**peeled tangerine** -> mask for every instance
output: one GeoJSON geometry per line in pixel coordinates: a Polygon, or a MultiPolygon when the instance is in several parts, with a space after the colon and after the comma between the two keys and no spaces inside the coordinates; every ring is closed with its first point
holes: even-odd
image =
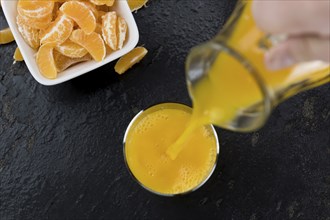
{"type": "Polygon", "coordinates": [[[96,5],[103,5],[112,6],[114,4],[115,0],[91,0],[89,1],[96,5]]]}
{"type": "Polygon", "coordinates": [[[70,2],[66,2],[60,7],[60,11],[62,12],[76,22],[81,29],[87,34],[94,32],[96,25],[96,19],[94,15],[92,10],[90,9],[88,5],[78,1],[68,1],[70,2]]]}
{"type": "Polygon", "coordinates": [[[132,12],[135,11],[136,11],[143,7],[144,6],[145,6],[148,1],[149,0],[127,0],[129,6],[132,12]]]}
{"type": "Polygon", "coordinates": [[[40,47],[37,53],[36,60],[39,70],[44,77],[51,79],[55,79],[57,76],[57,72],[53,56],[53,52],[54,44],[50,43],[46,44],[45,44],[40,47]]]}
{"type": "Polygon", "coordinates": [[[86,49],[78,44],[75,43],[68,39],[68,40],[63,43],[60,45],[56,46],[56,48],[55,49],[62,54],[68,57],[75,58],[80,58],[86,55],[88,52],[86,49]]]}
{"type": "Polygon", "coordinates": [[[23,61],[24,60],[22,55],[18,47],[15,49],[14,56],[13,57],[15,61],[23,61]]]}
{"type": "Polygon", "coordinates": [[[11,42],[14,41],[14,38],[12,33],[10,29],[11,28],[5,28],[7,29],[0,30],[0,44],[6,44],[11,42]]]}
{"type": "Polygon", "coordinates": [[[79,1],[82,3],[86,5],[92,12],[95,18],[97,19],[99,15],[98,12],[98,10],[97,10],[95,5],[87,1],[79,1]]]}
{"type": "Polygon", "coordinates": [[[70,40],[78,44],[86,49],[91,55],[95,61],[101,61],[105,58],[106,52],[105,44],[104,43],[100,35],[94,32],[90,34],[86,34],[85,32],[80,29],[78,29],[73,31],[70,37],[70,40]]]}
{"type": "Polygon", "coordinates": [[[63,55],[57,51],[55,50],[53,53],[55,64],[57,71],[60,72],[64,71],[64,70],[73,65],[81,62],[91,60],[91,58],[90,54],[86,54],[86,55],[80,58],[71,58],[63,55]]]}
{"type": "Polygon", "coordinates": [[[119,74],[121,74],[125,72],[135,64],[141,61],[143,57],[147,54],[148,51],[143,47],[137,47],[119,59],[114,67],[116,72],[119,74]]]}
{"type": "Polygon", "coordinates": [[[40,40],[41,44],[49,43],[53,43],[60,44],[62,43],[68,39],[73,29],[73,22],[70,18],[65,15],[61,15],[57,17],[55,21],[51,23],[49,27],[41,34],[41,38],[40,40]]]}
{"type": "Polygon", "coordinates": [[[117,16],[116,12],[112,11],[114,12],[109,12],[105,14],[102,18],[102,36],[104,40],[107,44],[112,50],[117,50],[117,16]]]}
{"type": "Polygon", "coordinates": [[[126,20],[122,18],[117,16],[116,12],[107,12],[102,18],[102,35],[104,40],[107,44],[112,50],[117,50],[122,48],[125,40],[126,38],[127,29],[127,25],[126,20]]]}
{"type": "Polygon", "coordinates": [[[124,42],[126,38],[127,28],[127,24],[124,18],[120,17],[118,17],[118,46],[117,44],[118,48],[118,49],[122,49],[124,42]]]}
{"type": "Polygon", "coordinates": [[[37,0],[19,0],[17,5],[17,9],[18,13],[22,16],[25,16],[31,18],[42,18],[47,16],[52,13],[54,7],[54,3],[53,1],[37,0]]]}
{"type": "Polygon", "coordinates": [[[39,30],[26,25],[25,24],[22,17],[19,15],[18,14],[16,21],[18,28],[19,31],[21,35],[25,41],[31,48],[36,49],[38,48],[40,44],[39,35],[39,30]]]}
{"type": "Polygon", "coordinates": [[[43,29],[47,28],[52,20],[53,15],[51,14],[48,15],[44,17],[39,18],[27,17],[23,15],[19,14],[20,18],[22,19],[22,23],[23,23],[28,26],[37,29],[43,29]]]}

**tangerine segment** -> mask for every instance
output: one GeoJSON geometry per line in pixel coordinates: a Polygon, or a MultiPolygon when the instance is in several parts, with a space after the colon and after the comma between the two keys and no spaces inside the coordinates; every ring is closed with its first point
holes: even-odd
{"type": "Polygon", "coordinates": [[[38,29],[33,28],[29,26],[25,25],[25,23],[22,17],[23,16],[18,15],[16,21],[18,28],[18,30],[25,41],[31,48],[36,49],[39,47],[40,43],[39,37],[39,33],[38,29]]]}
{"type": "Polygon", "coordinates": [[[103,5],[112,6],[114,4],[115,0],[90,0],[90,2],[96,5],[103,5]]]}
{"type": "Polygon", "coordinates": [[[64,70],[73,65],[81,62],[91,60],[91,58],[90,54],[86,54],[86,55],[80,58],[71,58],[63,55],[57,51],[55,50],[53,53],[55,63],[57,71],[60,72],[64,71],[64,70]]]}
{"type": "Polygon", "coordinates": [[[49,27],[41,34],[41,38],[40,40],[41,44],[49,43],[53,43],[60,44],[67,40],[71,34],[71,33],[73,29],[73,23],[71,19],[65,15],[60,15],[62,16],[57,17],[55,21],[51,23],[49,27]]]}
{"type": "Polygon", "coordinates": [[[114,67],[116,72],[119,74],[123,74],[125,72],[135,64],[141,61],[143,57],[147,54],[148,50],[143,47],[137,47],[119,59],[114,67]]]}
{"type": "Polygon", "coordinates": [[[122,49],[124,42],[126,38],[127,28],[127,24],[124,18],[120,17],[118,17],[118,37],[117,35],[118,41],[118,49],[122,49]]]}
{"type": "Polygon", "coordinates": [[[54,3],[53,1],[37,0],[19,0],[17,6],[18,13],[22,16],[24,16],[32,18],[40,18],[45,17],[53,12],[54,3]]]}
{"type": "Polygon", "coordinates": [[[97,10],[95,5],[89,2],[85,1],[81,1],[81,3],[85,4],[92,12],[95,18],[97,19],[99,15],[98,12],[98,10],[97,10]]]}
{"type": "Polygon", "coordinates": [[[53,52],[54,44],[48,43],[43,45],[39,48],[39,49],[36,56],[36,60],[40,73],[45,77],[51,79],[55,79],[57,76],[57,72],[53,56],[53,52]]]}
{"type": "Polygon", "coordinates": [[[50,14],[44,17],[38,18],[33,18],[25,16],[23,16],[19,14],[20,18],[21,18],[22,22],[23,23],[28,26],[37,29],[43,29],[47,28],[52,20],[52,14],[50,14]]]}
{"type": "Polygon", "coordinates": [[[141,8],[146,5],[146,2],[147,4],[148,0],[127,0],[127,2],[132,12],[135,11],[139,10],[141,8]]]}
{"type": "Polygon", "coordinates": [[[78,29],[73,31],[70,37],[70,40],[78,44],[83,47],[90,53],[94,60],[98,61],[102,61],[105,57],[106,53],[106,48],[104,42],[99,34],[92,32],[91,34],[87,34],[83,31],[80,29],[78,29]]]}
{"type": "Polygon", "coordinates": [[[15,61],[23,61],[24,59],[18,47],[15,49],[14,56],[13,57],[15,61]]]}
{"type": "Polygon", "coordinates": [[[66,2],[60,7],[60,11],[75,21],[82,30],[87,34],[88,34],[92,33],[95,29],[96,25],[96,19],[91,9],[85,4],[81,2],[77,1],[68,1],[70,2],[66,2]]]}
{"type": "Polygon", "coordinates": [[[10,28],[4,28],[6,29],[0,30],[0,44],[6,44],[11,42],[15,40],[14,39],[12,32],[11,32],[10,28]]]}
{"type": "Polygon", "coordinates": [[[105,14],[102,18],[102,36],[107,45],[113,50],[117,50],[118,41],[117,38],[117,16],[116,12],[112,11],[114,12],[109,12],[105,14]]]}
{"type": "Polygon", "coordinates": [[[60,45],[56,46],[56,48],[55,49],[62,54],[68,57],[75,58],[80,58],[86,55],[88,52],[85,48],[69,40],[66,41],[60,45]]]}

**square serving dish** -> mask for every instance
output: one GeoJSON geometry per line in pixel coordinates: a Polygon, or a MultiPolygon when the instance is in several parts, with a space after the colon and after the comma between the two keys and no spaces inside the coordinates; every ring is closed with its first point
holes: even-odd
{"type": "Polygon", "coordinates": [[[130,51],[137,45],[139,38],[139,34],[137,26],[133,16],[128,5],[126,1],[117,0],[115,4],[112,8],[122,17],[126,20],[128,27],[128,31],[126,40],[124,45],[122,49],[107,55],[103,61],[99,62],[93,61],[93,60],[80,63],[71,67],[60,73],[58,75],[56,79],[49,79],[44,77],[39,71],[36,61],[35,56],[37,51],[33,49],[26,43],[22,37],[19,32],[16,23],[17,9],[17,0],[1,0],[1,5],[9,26],[13,34],[17,44],[21,52],[25,62],[30,72],[35,79],[37,81],[41,84],[49,86],[59,84],[84,74],[115,60],[124,55],[130,51]]]}

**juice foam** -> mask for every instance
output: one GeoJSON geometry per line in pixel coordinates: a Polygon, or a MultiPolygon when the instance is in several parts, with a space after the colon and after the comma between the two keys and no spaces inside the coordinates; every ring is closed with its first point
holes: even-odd
{"type": "Polygon", "coordinates": [[[163,194],[176,194],[188,191],[195,188],[207,178],[214,167],[217,155],[217,143],[211,126],[203,126],[193,132],[191,136],[186,142],[179,156],[174,161],[166,155],[166,149],[175,142],[185,129],[191,118],[191,112],[183,109],[176,109],[171,106],[171,108],[163,108],[156,111],[146,112],[140,116],[131,127],[126,137],[125,152],[127,163],[132,173],[141,184],[151,190],[163,194]]]}

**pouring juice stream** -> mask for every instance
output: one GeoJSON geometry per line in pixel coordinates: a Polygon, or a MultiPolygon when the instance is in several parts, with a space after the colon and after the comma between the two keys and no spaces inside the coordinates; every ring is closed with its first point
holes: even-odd
{"type": "MultiPolygon", "coordinates": [[[[324,64],[318,61],[295,66],[278,71],[269,71],[264,64],[264,58],[265,50],[268,45],[261,44],[272,43],[265,41],[265,33],[258,29],[253,19],[251,7],[253,1],[240,1],[241,7],[236,8],[236,14],[239,16],[233,16],[224,29],[214,40],[207,43],[204,47],[212,47],[216,49],[221,44],[239,53],[239,58],[234,54],[227,51],[218,53],[209,64],[205,67],[203,75],[197,82],[190,82],[188,79],[188,86],[191,97],[193,101],[193,111],[192,118],[185,131],[177,141],[168,148],[166,152],[169,157],[174,160],[180,152],[186,141],[194,130],[202,125],[213,124],[230,129],[235,130],[235,127],[230,126],[231,122],[242,112],[252,106],[261,106],[265,98],[270,99],[271,108],[285,99],[303,90],[315,87],[330,81],[330,69],[328,64],[324,64]],[[265,85],[263,89],[261,84],[265,85]]],[[[203,50],[203,46],[196,49],[198,53],[203,50]]],[[[246,131],[254,130],[254,128],[248,129],[246,131]]],[[[203,53],[211,53],[207,51],[203,53]]]]}

